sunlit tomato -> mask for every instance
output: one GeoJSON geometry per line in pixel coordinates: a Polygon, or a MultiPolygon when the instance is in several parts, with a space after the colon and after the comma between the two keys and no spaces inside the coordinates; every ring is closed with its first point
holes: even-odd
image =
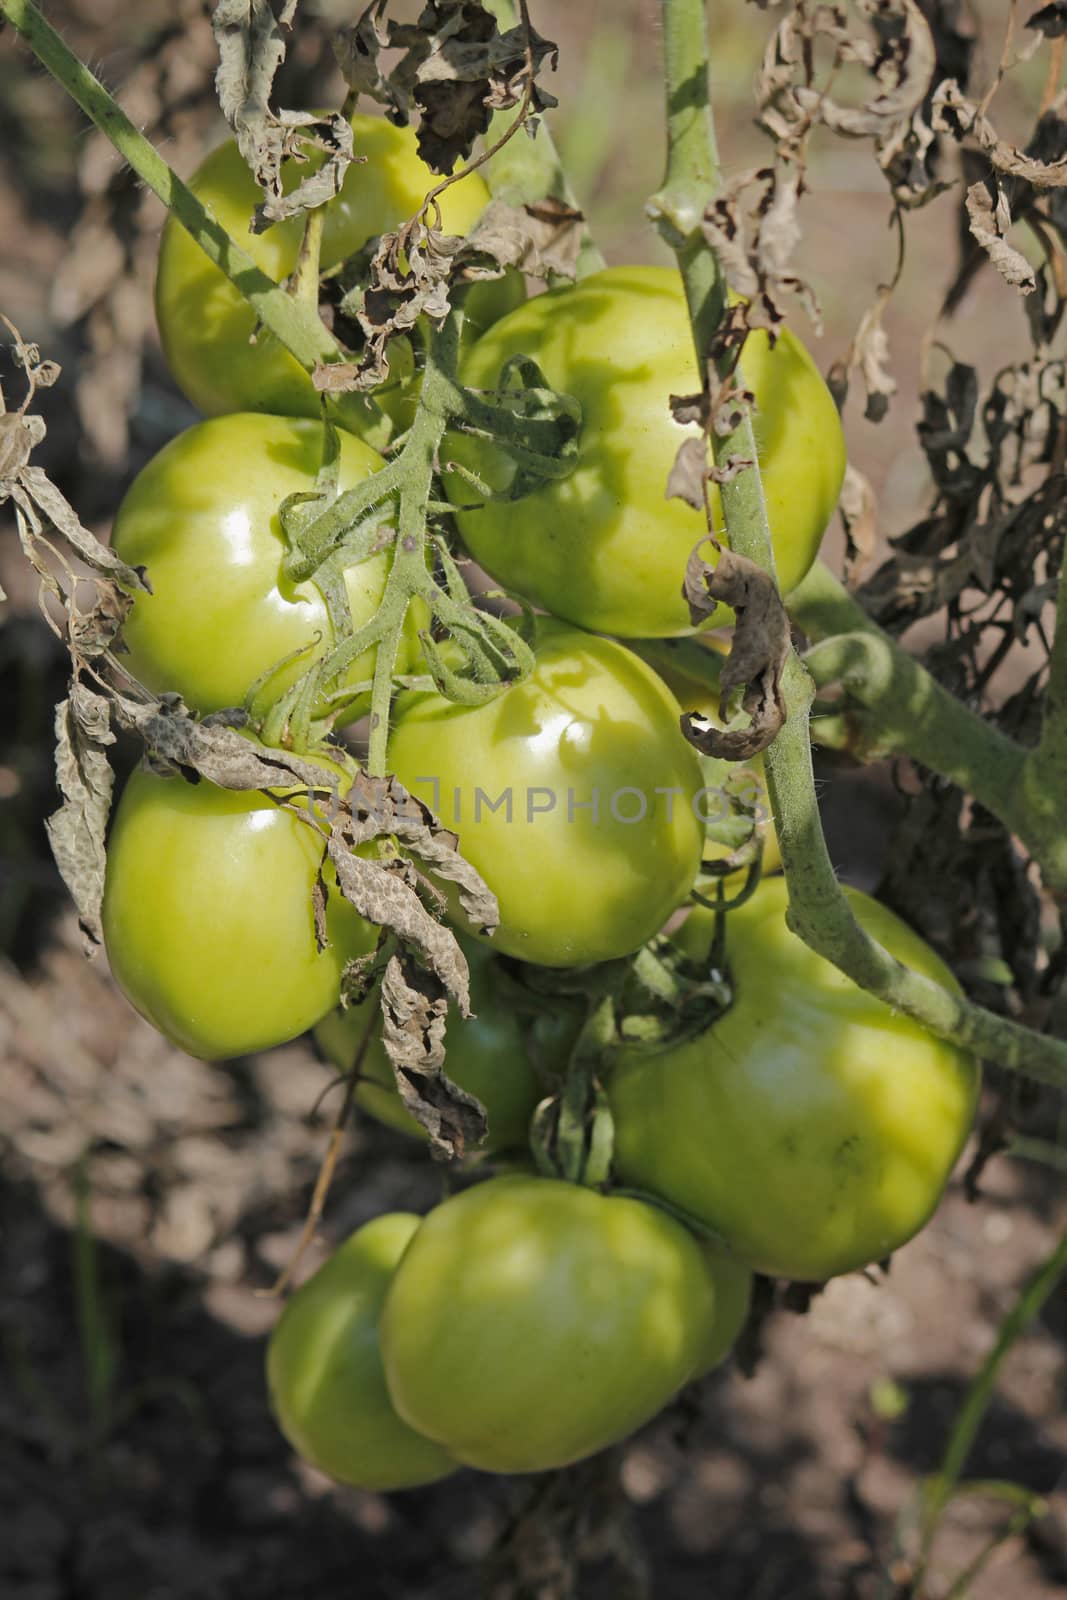
{"type": "MultiPolygon", "coordinates": [[[[346,962],[373,949],[378,933],[342,897],[328,871],[327,948],[317,950],[312,897],[322,853],[322,841],[312,827],[259,791],[239,792],[138,770],[130,777],[117,808],[109,840],[103,914],[105,944],[114,977],[132,1004],[177,1046],[206,1059],[231,1057],[275,1046],[307,1030],[338,1002],[341,974],[346,962]]],[[[334,769],[325,768],[325,782],[344,780],[334,769]]]]}
{"type": "MultiPolygon", "coordinates": [[[[629,637],[673,636],[691,631],[682,590],[687,558],[705,530],[703,515],[679,499],[665,500],[666,483],[679,446],[696,429],[673,422],[668,398],[699,389],[686,304],[677,272],[660,267],[617,267],[533,298],[484,334],[464,361],[463,378],[474,387],[493,388],[506,359],[520,352],[535,359],[552,388],[575,396],[583,407],[578,463],[571,474],[513,502],[497,500],[456,514],[470,553],[497,579],[557,615],[590,628],[629,637]]],[[[744,345],[744,378],[759,402],[754,422],[782,592],[799,583],[814,559],[843,482],[845,452],[837,411],[817,368],[800,342],[785,332],[772,352],[763,333],[754,333],[744,345]]],[[[518,469],[501,448],[467,434],[449,436],[443,458],[465,465],[497,491],[507,490],[518,469]]],[[[468,481],[455,472],[446,476],[447,491],[457,505],[469,506],[478,496],[468,481]]],[[[726,622],[731,614],[720,606],[714,623],[726,622]]],[[[715,490],[716,527],[723,527],[715,490]]]]}
{"type": "Polygon", "coordinates": [[[421,1436],[399,1419],[386,1391],[378,1345],[377,1323],[380,1309],[397,1264],[421,1220],[415,1215],[392,1213],[378,1217],[355,1232],[289,1300],[271,1336],[267,1356],[267,1376],[272,1408],[282,1431],[301,1458],[338,1481],[366,1490],[389,1491],[434,1482],[456,1471],[456,1464],[439,1447],[421,1436]]]}
{"type": "MultiPolygon", "coordinates": [[[[287,494],[312,492],[321,462],[325,430],[319,422],[246,413],[214,419],[186,430],[162,449],[137,476],[119,508],[111,538],[116,551],[131,564],[146,566],[153,593],[139,596],[123,629],[130,670],[154,692],[177,691],[201,715],[242,703],[257,679],[276,667],[263,691],[266,700],[276,699],[337,642],[324,596],[314,580],[295,584],[283,575],[282,564],[288,549],[278,513],[287,494]]],[[[386,550],[345,570],[345,586],[356,627],[369,621],[379,606],[393,556],[386,550]]],[[[352,488],[380,468],[382,459],[362,441],[341,433],[339,489],[352,488]]],[[[426,623],[422,603],[410,607],[396,670],[409,671],[418,652],[417,630],[426,623]]],[[[369,681],[374,671],[374,649],[355,659],[345,676],[347,686],[369,681]]]]}
{"type": "Polygon", "coordinates": [[[395,1409],[409,1424],[467,1464],[500,1473],[542,1471],[574,1462],[620,1439],[654,1415],[702,1366],[712,1346],[717,1290],[712,1262],[696,1239],[663,1211],[634,1199],[606,1196],[572,1184],[537,1177],[509,1176],[489,1180],[448,1200],[426,1218],[403,1256],[387,1295],[378,1331],[386,1380],[395,1409]]]}
{"type": "MultiPolygon", "coordinates": [[[[205,415],[254,410],[319,418],[322,404],[307,372],[269,332],[257,329],[256,314],[219,268],[214,265],[173,216],[163,229],[156,282],[156,312],[164,353],[181,390],[205,415]]],[[[359,250],[371,237],[396,228],[417,212],[427,192],[440,181],[418,158],[414,131],[371,116],[352,118],[356,154],[368,158],[349,167],[338,196],[328,203],[320,261],[324,272],[359,250]]],[[[295,268],[305,225],[303,216],[276,223],[257,235],[249,231],[253,212],[264,197],[233,140],[228,140],[209,155],[191,179],[189,186],[263,271],[279,283],[295,268]]],[[[467,296],[467,316],[476,332],[521,302],[525,291],[517,273],[474,286],[467,296]]],[[[476,173],[446,190],[439,199],[445,231],[463,234],[475,222],[490,196],[476,173]]],[[[316,168],[315,156],[306,163],[289,162],[283,170],[287,190],[316,168]]]]}
{"type": "MultiPolygon", "coordinates": [[[[705,1034],[656,1050],[622,1049],[608,1083],[615,1123],[615,1166],[623,1182],[663,1197],[718,1231],[740,1258],[766,1273],[814,1282],[882,1259],[913,1236],[932,1215],[972,1124],[980,1077],[974,1059],[866,993],[787,929],[785,881],[773,879],[762,884],[750,901],[727,915],[726,957],[734,985],[733,1006],[705,1034]]],[[[857,891],[847,891],[859,920],[892,954],[921,973],[955,990],[955,980],[931,950],[887,909],[857,891]]],[[[689,955],[698,960],[710,952],[714,917],[703,912],[692,914],[677,937],[689,955]]]]}
{"type": "MultiPolygon", "coordinates": [[[[532,1111],[545,1093],[528,1057],[526,1039],[534,1026],[534,1018],[520,1015],[500,991],[495,959],[477,941],[461,939],[470,966],[472,1017],[465,1020],[452,1008],[447,1019],[445,1072],[455,1083],[477,1097],[486,1109],[490,1129],[480,1150],[492,1150],[526,1145],[532,1111]]],[[[315,1038],[327,1057],[346,1073],[352,1069],[368,1026],[371,1034],[360,1064],[361,1083],[355,1094],[359,1106],[398,1131],[424,1137],[422,1128],[404,1107],[382,1039],[378,991],[374,992],[362,1005],[333,1012],[315,1028],[315,1038]]]]}
{"type": "Polygon", "coordinates": [[[626,955],[652,936],[689,891],[699,864],[703,829],[697,818],[701,780],[694,752],[679,732],[677,703],[652,670],[618,643],[589,635],[551,619],[539,619],[535,669],[529,678],[474,708],[450,702],[434,692],[402,696],[389,745],[389,764],[406,787],[437,810],[442,821],[460,835],[460,849],[499,898],[500,924],[493,945],[506,954],[546,966],[582,965],[626,955]]]}

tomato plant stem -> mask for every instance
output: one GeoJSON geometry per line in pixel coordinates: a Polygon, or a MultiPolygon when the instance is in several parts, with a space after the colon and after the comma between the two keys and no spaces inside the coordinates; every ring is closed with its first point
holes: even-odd
{"type": "MultiPolygon", "coordinates": [[[[312,307],[274,282],[225,230],[143,136],[108,91],[69,48],[30,0],[0,0],[0,16],[9,21],[39,60],[116,149],[130,167],[176,217],[212,262],[220,268],[251,305],[260,321],[310,373],[320,364],[342,359],[342,352],[312,307]]],[[[386,443],[390,424],[375,401],[365,394],[346,393],[327,402],[339,422],[352,424],[372,445],[386,443]]]]}
{"type": "MultiPolygon", "coordinates": [[[[1067,1045],[978,1007],[898,962],[861,927],[840,887],[822,832],[812,765],[810,715],[815,690],[808,670],[793,651],[782,674],[781,689],[788,719],[764,755],[767,783],[789,891],[788,924],[796,934],[861,986],[936,1033],[1008,1068],[1061,1088],[1067,1087],[1067,1045]]],[[[704,0],[662,0],[668,137],[667,179],[648,209],[676,254],[685,287],[701,373],[707,383],[709,349],[723,301],[721,270],[701,232],[700,219],[718,181],[719,168],[709,88],[709,68],[704,0]]],[[[721,500],[731,547],[774,574],[773,554],[758,463],[721,485],[721,500]]],[[[728,438],[712,438],[717,462],[738,454],[757,461],[749,418],[728,438]]]]}

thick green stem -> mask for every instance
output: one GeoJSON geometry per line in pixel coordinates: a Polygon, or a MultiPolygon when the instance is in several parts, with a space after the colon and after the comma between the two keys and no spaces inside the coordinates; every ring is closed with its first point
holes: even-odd
{"type": "MultiPolygon", "coordinates": [[[[863,987],[941,1036],[1042,1081],[1067,1089],[1067,1046],[973,1005],[899,963],[859,925],[838,882],[821,828],[811,758],[810,711],[814,693],[811,677],[797,656],[791,653],[781,682],[788,720],[763,758],[789,892],[788,923],[802,939],[863,987]]],[[[699,220],[717,178],[718,163],[710,105],[704,0],[662,0],[669,148],[666,182],[649,207],[676,252],[691,312],[700,370],[705,371],[715,300],[722,290],[709,291],[709,280],[718,284],[718,269],[702,259],[712,253],[700,238],[699,220]]],[[[722,485],[722,503],[731,547],[773,573],[773,554],[758,465],[722,485]]],[[[731,440],[714,440],[717,461],[731,454],[755,455],[748,421],[731,440]]]]}
{"type": "MultiPolygon", "coordinates": [[[[275,283],[222,227],[187,186],[176,175],[94,75],[77,58],[30,0],[0,0],[0,14],[18,31],[38,59],[107,138],[140,179],[157,195],[203,250],[250,303],[260,321],[310,373],[320,364],[342,359],[343,354],[313,308],[275,283]]],[[[330,398],[329,407],[339,422],[356,428],[373,443],[386,443],[390,425],[376,402],[368,396],[352,393],[330,398]]]]}
{"type": "MultiPolygon", "coordinates": [[[[907,755],[967,791],[1014,833],[1039,863],[1047,887],[1061,893],[1067,891],[1067,769],[1059,770],[1067,754],[1056,753],[1055,721],[1046,721],[1051,741],[1030,754],[940,686],[924,667],[882,631],[822,563],[818,563],[789,597],[789,613],[815,643],[804,659],[819,689],[840,683],[850,701],[828,724],[829,742],[866,760],[893,754],[907,755]]],[[[819,743],[822,724],[816,723],[815,736],[819,743]]]]}

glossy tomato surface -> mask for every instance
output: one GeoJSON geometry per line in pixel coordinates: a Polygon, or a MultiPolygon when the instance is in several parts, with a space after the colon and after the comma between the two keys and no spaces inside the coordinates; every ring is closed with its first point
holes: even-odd
{"type": "MultiPolygon", "coordinates": [[[[191,709],[203,714],[242,704],[256,680],[276,668],[261,693],[268,702],[279,697],[317,659],[333,648],[335,636],[323,593],[313,580],[294,584],[282,572],[288,546],[279,517],[280,505],[288,494],[312,492],[321,462],[326,430],[317,422],[245,413],[218,418],[191,427],[166,445],[137,476],[119,508],[111,538],[115,549],[129,563],[146,567],[153,593],[139,596],[123,629],[130,671],[155,692],[178,691],[191,709]]],[[[346,569],[345,584],[356,627],[370,620],[378,608],[393,557],[388,550],[346,569]]],[[[360,440],[342,432],[339,483],[342,492],[366,479],[382,465],[381,458],[360,440]]],[[[410,608],[396,670],[409,671],[418,651],[417,633],[427,617],[421,604],[410,608]]],[[[345,677],[346,685],[367,682],[374,672],[374,649],[354,660],[345,677]]]]}
{"type": "MultiPolygon", "coordinates": [[[[448,1013],[445,1037],[447,1076],[482,1102],[490,1125],[482,1151],[526,1146],[532,1113],[545,1092],[527,1054],[526,1038],[535,1025],[535,1018],[518,1014],[513,1001],[501,994],[495,958],[478,942],[460,937],[470,968],[472,1017],[464,1020],[453,1006],[448,1013]]],[[[382,1039],[379,996],[376,989],[363,1004],[332,1012],[314,1029],[316,1041],[329,1059],[346,1073],[352,1069],[368,1027],[371,1035],[359,1065],[361,1080],[355,1099],[364,1110],[400,1132],[425,1138],[424,1131],[403,1105],[382,1039]]],[[[556,1028],[562,1053],[565,1024],[556,1028]]]]}
{"type": "Polygon", "coordinates": [[[492,943],[502,953],[545,966],[581,965],[627,955],[654,934],[687,894],[699,866],[703,829],[697,818],[701,780],[695,754],[679,732],[677,703],[651,669],[623,647],[549,619],[539,619],[533,675],[481,706],[462,706],[431,692],[400,697],[389,746],[390,766],[409,790],[436,809],[442,821],[460,835],[460,849],[498,897],[501,921],[492,943]]]}
{"type": "MultiPolygon", "coordinates": [[[[622,1182],[661,1195],[718,1231],[740,1258],[765,1273],[814,1282],[882,1259],[913,1236],[932,1216],[972,1124],[980,1080],[974,1059],[857,987],[786,928],[787,889],[783,880],[768,880],[746,904],[727,914],[726,955],[735,991],[732,1008],[703,1035],[654,1051],[622,1050],[607,1085],[615,1120],[615,1165],[622,1182]]],[[[882,905],[855,891],[848,891],[855,912],[867,930],[897,958],[936,981],[956,989],[952,975],[923,941],[882,905]]],[[[676,937],[696,959],[710,951],[714,918],[695,912],[676,937]]]]}
{"type": "MultiPolygon", "coordinates": [[[[705,531],[703,515],[679,499],[665,500],[666,483],[681,442],[696,429],[673,422],[668,398],[700,389],[687,312],[678,272],[660,267],[613,267],[530,300],[482,335],[463,364],[464,380],[475,387],[492,389],[506,359],[520,352],[535,359],[552,388],[575,396],[583,408],[578,463],[573,473],[513,502],[497,500],[456,514],[468,550],[495,578],[557,615],[596,630],[628,637],[671,636],[692,631],[682,587],[688,555],[705,531]]],[[[746,384],[758,397],[754,422],[781,588],[792,589],[810,568],[838,499],[846,454],[836,407],[814,363],[798,339],[785,332],[772,352],[763,333],[750,335],[742,356],[746,384]]],[[[517,469],[498,446],[458,433],[447,439],[443,457],[471,469],[497,492],[508,489],[517,469]]],[[[445,478],[450,498],[465,507],[478,499],[472,484],[454,472],[445,478]]],[[[731,613],[720,607],[710,625],[727,621],[731,613]]],[[[715,492],[716,527],[723,527],[715,492]]]]}
{"type": "Polygon", "coordinates": [[[456,1470],[456,1464],[437,1446],[413,1431],[397,1416],[386,1390],[379,1351],[377,1324],[381,1306],[397,1264],[420,1221],[416,1215],[393,1213],[379,1216],[355,1232],[289,1300],[271,1336],[267,1357],[267,1376],[272,1408],[282,1432],[302,1459],[338,1481],[366,1490],[389,1491],[434,1482],[456,1470]]]}
{"type": "Polygon", "coordinates": [[[132,1005],[176,1045],[203,1059],[232,1057],[277,1045],[307,1030],[337,1003],[344,964],[373,948],[378,934],[342,897],[328,872],[327,948],[317,950],[312,899],[323,843],[314,829],[258,791],[238,792],[135,770],[119,800],[109,839],[103,914],[105,945],[113,974],[132,1005]]]}
{"type": "MultiPolygon", "coordinates": [[[[322,402],[305,370],[267,330],[256,330],[256,314],[221,270],[213,264],[173,216],[163,229],[155,290],[157,320],[164,352],[177,382],[190,401],[207,415],[250,410],[319,418],[322,402]]],[[[428,191],[441,181],[418,159],[415,132],[378,118],[357,116],[352,119],[356,155],[367,159],[350,165],[337,198],[328,203],[320,263],[324,272],[359,250],[371,237],[394,229],[416,213],[428,191]]],[[[304,230],[303,215],[277,223],[256,235],[249,230],[253,212],[264,197],[233,140],[228,140],[211,153],[189,181],[194,192],[263,271],[278,283],[286,279],[295,267],[304,230]]],[[[513,275],[474,286],[466,301],[473,332],[488,326],[525,297],[521,278],[513,275]]],[[[490,197],[477,173],[443,192],[440,202],[444,231],[463,234],[476,220],[490,197]]],[[[289,162],[283,170],[287,190],[315,168],[315,157],[304,164],[289,162]]]]}
{"type": "Polygon", "coordinates": [[[381,1350],[390,1396],[405,1421],[466,1464],[501,1473],[543,1471],[576,1461],[625,1436],[656,1413],[698,1370],[708,1350],[715,1316],[715,1286],[702,1248],[686,1229],[655,1207],[546,1178],[513,1176],[490,1179],[445,1202],[426,1218],[407,1249],[388,1292],[380,1325],[381,1350]]]}

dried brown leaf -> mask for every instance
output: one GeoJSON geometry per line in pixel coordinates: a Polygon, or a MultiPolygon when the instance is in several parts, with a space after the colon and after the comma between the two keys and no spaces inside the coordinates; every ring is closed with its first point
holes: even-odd
{"type": "MultiPolygon", "coordinates": [[[[483,214],[476,228],[469,236],[469,244],[484,251],[500,268],[511,266],[532,277],[543,279],[551,276],[574,278],[586,221],[582,212],[556,199],[547,198],[530,204],[513,206],[500,199],[493,200],[483,214]]],[[[467,277],[481,275],[468,266],[467,277]]]]}
{"type": "Polygon", "coordinates": [[[852,587],[873,559],[877,546],[878,523],[877,502],[870,480],[856,468],[848,464],[838,505],[844,527],[846,539],[845,577],[848,586],[852,587]]]}
{"type": "Polygon", "coordinates": [[[108,698],[75,682],[68,698],[57,706],[55,718],[57,782],[63,803],[45,822],[55,862],[76,906],[82,928],[92,945],[102,940],[101,912],[106,861],[105,837],[114,779],[106,750],[116,740],[111,728],[108,698]]]}
{"type": "Polygon", "coordinates": [[[395,955],[389,960],[382,981],[383,1042],[394,1068],[397,1086],[405,1107],[427,1131],[433,1152],[447,1158],[459,1157],[483,1140],[488,1128],[485,1111],[480,1102],[445,1076],[445,1027],[449,999],[443,986],[409,957],[395,955]]]}
{"type": "Polygon", "coordinates": [[[750,760],[771,743],[787,717],[779,683],[791,648],[789,622],[774,580],[755,563],[734,552],[724,548],[714,569],[705,563],[702,578],[708,602],[704,615],[710,615],[720,601],[735,609],[736,625],[731,650],[720,677],[720,719],[726,720],[728,699],[735,689],[744,686],[740,709],[751,719],[747,727],[719,729],[697,713],[684,713],[681,725],[686,736],[702,754],[731,761],[750,760]]]}
{"type": "Polygon", "coordinates": [[[1021,253],[1006,241],[1012,222],[1011,209],[1003,181],[997,180],[976,182],[967,188],[965,203],[971,233],[987,254],[999,273],[1010,286],[1018,288],[1023,295],[1032,294],[1037,286],[1033,268],[1021,253]]]}

